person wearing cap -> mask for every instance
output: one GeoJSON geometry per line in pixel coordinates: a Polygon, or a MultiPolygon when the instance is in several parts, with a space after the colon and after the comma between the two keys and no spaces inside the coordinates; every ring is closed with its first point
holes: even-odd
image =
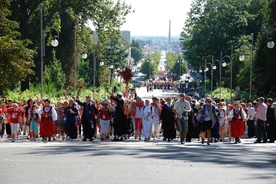
{"type": "Polygon", "coordinates": [[[87,96],[85,102],[81,102],[78,100],[75,101],[79,104],[79,105],[83,107],[82,119],[83,133],[83,141],[85,141],[88,139],[91,141],[95,140],[94,139],[95,132],[96,128],[96,115],[97,117],[99,113],[97,108],[95,106],[93,102],[92,104],[91,97],[89,96],[87,96]]]}
{"type": "Polygon", "coordinates": [[[123,94],[120,92],[118,92],[116,97],[113,95],[110,96],[110,98],[116,102],[115,113],[113,125],[114,131],[114,140],[112,141],[123,141],[123,134],[127,133],[125,131],[124,133],[127,122],[126,120],[126,116],[124,112],[124,102],[122,98],[123,94]]]}
{"type": "Polygon", "coordinates": [[[257,122],[257,140],[253,143],[261,143],[262,138],[263,139],[263,143],[266,143],[267,141],[266,126],[267,116],[266,118],[267,112],[267,108],[268,108],[264,101],[264,99],[265,98],[261,97],[257,99],[256,115],[255,115],[257,122]]]}
{"type": "Polygon", "coordinates": [[[191,112],[191,106],[189,102],[185,99],[185,95],[184,94],[180,94],[180,98],[175,104],[173,108],[173,112],[176,114],[178,127],[180,135],[180,140],[181,144],[184,144],[186,137],[186,136],[188,129],[188,113],[191,112]]]}
{"type": "Polygon", "coordinates": [[[45,99],[44,101],[44,105],[38,110],[38,114],[41,115],[40,130],[40,136],[42,136],[42,141],[45,142],[47,141],[47,137],[49,142],[50,140],[51,142],[51,137],[54,135],[55,131],[55,123],[54,123],[57,119],[57,113],[55,109],[52,105],[49,99],[45,99]]]}

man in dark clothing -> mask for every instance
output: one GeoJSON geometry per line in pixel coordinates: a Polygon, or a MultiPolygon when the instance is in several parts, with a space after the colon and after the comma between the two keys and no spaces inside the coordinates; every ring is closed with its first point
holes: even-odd
{"type": "Polygon", "coordinates": [[[272,100],[271,98],[268,98],[266,103],[268,107],[267,112],[267,116],[266,129],[269,140],[268,142],[270,143],[274,143],[275,139],[275,121],[274,110],[275,110],[272,106],[273,101],[272,100]]]}
{"type": "Polygon", "coordinates": [[[91,101],[91,99],[88,95],[86,98],[86,102],[81,102],[78,100],[75,101],[81,106],[83,106],[82,120],[83,132],[83,141],[85,141],[88,139],[92,142],[95,134],[96,126],[96,122],[95,115],[96,117],[99,113],[95,106],[91,101]]]}
{"type": "Polygon", "coordinates": [[[176,137],[175,120],[175,116],[172,110],[172,108],[171,99],[169,98],[166,99],[167,103],[165,104],[161,104],[163,105],[162,108],[160,118],[161,122],[162,120],[162,125],[164,140],[168,139],[168,143],[176,137]]]}
{"type": "Polygon", "coordinates": [[[121,141],[123,140],[123,136],[125,128],[124,128],[127,122],[126,119],[126,115],[124,113],[124,102],[122,98],[122,96],[123,96],[121,92],[119,92],[116,97],[112,95],[111,96],[110,98],[116,102],[115,114],[113,126],[114,128],[114,141],[121,141]]]}

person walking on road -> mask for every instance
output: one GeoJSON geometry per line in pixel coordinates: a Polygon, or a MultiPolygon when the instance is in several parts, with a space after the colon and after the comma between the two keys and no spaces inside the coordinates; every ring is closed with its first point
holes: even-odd
{"type": "Polygon", "coordinates": [[[142,116],[143,128],[142,133],[145,138],[145,141],[150,141],[150,137],[152,132],[152,126],[153,122],[152,117],[152,108],[150,104],[149,105],[149,100],[146,100],[145,102],[145,106],[143,108],[142,112],[142,116]]]}
{"type": "Polygon", "coordinates": [[[267,116],[266,118],[267,112],[267,106],[264,102],[264,98],[263,97],[259,97],[261,98],[258,98],[256,110],[257,129],[257,141],[256,139],[255,143],[261,143],[262,138],[263,139],[263,143],[266,143],[267,141],[266,126],[267,116]]]}
{"type": "Polygon", "coordinates": [[[88,139],[91,141],[93,141],[94,136],[96,127],[96,120],[95,116],[98,115],[98,111],[95,106],[93,102],[92,104],[91,97],[89,96],[86,97],[86,102],[81,102],[78,100],[75,101],[79,104],[79,105],[83,107],[82,119],[83,133],[83,141],[85,141],[88,139]]]}
{"type": "Polygon", "coordinates": [[[239,103],[240,102],[234,102],[233,106],[235,107],[230,111],[228,118],[231,119],[231,134],[235,139],[235,144],[240,143],[240,138],[244,133],[244,121],[246,118],[246,114],[242,107],[239,103]]]}
{"type": "Polygon", "coordinates": [[[271,98],[268,98],[266,103],[268,107],[267,112],[267,121],[266,123],[267,133],[269,140],[268,142],[270,143],[274,143],[275,139],[275,115],[274,117],[275,112],[274,112],[275,110],[272,106],[273,101],[272,100],[271,98]]]}
{"type": "Polygon", "coordinates": [[[175,104],[173,108],[173,112],[176,114],[178,127],[180,135],[180,143],[183,144],[184,144],[186,137],[186,136],[188,129],[188,113],[191,112],[191,107],[190,103],[186,100],[185,101],[185,96],[184,94],[180,94],[180,98],[175,104]]]}

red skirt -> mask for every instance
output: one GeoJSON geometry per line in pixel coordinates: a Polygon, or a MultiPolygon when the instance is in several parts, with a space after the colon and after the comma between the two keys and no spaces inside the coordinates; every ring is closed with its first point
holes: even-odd
{"type": "Polygon", "coordinates": [[[234,137],[239,137],[243,135],[244,135],[244,121],[242,120],[237,119],[233,119],[231,122],[231,136],[234,137]]]}
{"type": "Polygon", "coordinates": [[[50,118],[42,118],[40,124],[40,135],[43,137],[49,137],[53,136],[53,135],[55,131],[55,126],[52,118],[48,119],[50,118]]]}

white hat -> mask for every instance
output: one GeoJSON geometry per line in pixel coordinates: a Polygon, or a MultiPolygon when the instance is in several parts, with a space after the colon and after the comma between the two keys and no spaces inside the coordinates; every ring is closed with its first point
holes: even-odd
{"type": "Polygon", "coordinates": [[[123,96],[122,92],[118,92],[117,95],[118,96],[123,96]]]}

